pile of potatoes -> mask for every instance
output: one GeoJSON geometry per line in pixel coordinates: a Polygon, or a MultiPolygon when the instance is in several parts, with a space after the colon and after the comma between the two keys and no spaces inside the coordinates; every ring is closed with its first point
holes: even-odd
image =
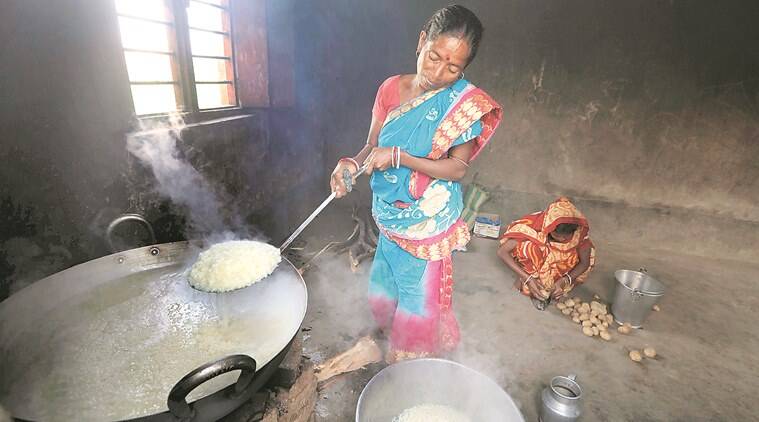
{"type": "Polygon", "coordinates": [[[608,342],[612,337],[607,328],[613,323],[613,316],[609,313],[606,305],[598,301],[594,300],[590,302],[583,302],[579,297],[575,297],[562,301],[557,302],[556,307],[565,315],[571,318],[573,322],[581,325],[583,334],[589,337],[598,336],[608,342]]]}

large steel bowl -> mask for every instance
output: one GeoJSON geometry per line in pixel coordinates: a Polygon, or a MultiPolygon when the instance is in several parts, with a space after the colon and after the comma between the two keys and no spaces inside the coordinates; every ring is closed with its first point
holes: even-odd
{"type": "Polygon", "coordinates": [[[134,249],[90,261],[45,278],[20,291],[0,304],[0,403],[16,417],[28,420],[97,421],[133,419],[163,414],[158,420],[176,420],[175,415],[194,420],[215,420],[245,399],[244,391],[269,362],[276,363],[298,330],[306,312],[307,294],[302,277],[285,258],[272,275],[250,287],[220,294],[202,292],[192,288],[186,280],[187,270],[200,251],[185,241],[134,249]],[[205,399],[214,396],[224,400],[212,403],[205,399]],[[194,401],[198,404],[192,409],[186,403],[194,401]]]}
{"type": "Polygon", "coordinates": [[[441,359],[416,359],[397,363],[385,368],[372,378],[360,395],[356,413],[356,422],[390,422],[406,409],[422,404],[437,404],[451,407],[466,415],[474,422],[524,422],[524,418],[513,400],[498,384],[488,377],[458,363],[441,359]]]}

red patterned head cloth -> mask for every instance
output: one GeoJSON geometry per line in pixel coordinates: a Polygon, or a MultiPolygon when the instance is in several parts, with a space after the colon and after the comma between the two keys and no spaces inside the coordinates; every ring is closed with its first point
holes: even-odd
{"type": "Polygon", "coordinates": [[[548,239],[548,235],[560,224],[574,224],[579,227],[570,241],[559,245],[563,249],[574,249],[589,243],[589,224],[584,215],[565,197],[561,197],[552,203],[543,211],[527,215],[511,223],[507,228],[501,239],[501,243],[510,238],[518,240],[530,240],[544,246],[548,239]]]}
{"type": "MultiPolygon", "coordinates": [[[[554,282],[577,265],[579,261],[579,248],[591,247],[590,266],[581,276],[577,277],[576,284],[583,282],[594,265],[595,259],[595,251],[589,236],[589,224],[584,215],[564,196],[551,203],[544,211],[527,215],[515,221],[508,226],[500,241],[504,243],[509,239],[514,239],[518,242],[512,253],[517,262],[530,274],[536,276],[545,296],[552,290],[554,282]],[[576,224],[578,228],[568,242],[560,242],[550,241],[548,236],[560,224],[576,224]]],[[[522,292],[529,295],[529,291],[523,286],[522,292]]]]}

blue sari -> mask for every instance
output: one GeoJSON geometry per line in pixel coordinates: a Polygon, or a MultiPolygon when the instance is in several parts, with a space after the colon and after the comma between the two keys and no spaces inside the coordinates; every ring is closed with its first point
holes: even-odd
{"type": "MultiPolygon", "coordinates": [[[[435,179],[402,166],[372,173],[370,184],[373,194],[372,213],[381,233],[370,276],[369,297],[372,311],[379,325],[391,329],[388,361],[435,355],[455,347],[459,340],[459,328],[451,308],[453,282],[451,253],[469,242],[469,232],[460,217],[463,210],[463,193],[459,182],[435,179]]],[[[489,139],[501,118],[501,108],[482,91],[465,80],[460,80],[449,87],[426,93],[400,106],[389,113],[380,132],[378,142],[380,147],[398,147],[412,156],[434,160],[447,158],[449,149],[468,142],[476,142],[474,157],[489,139]]]]}

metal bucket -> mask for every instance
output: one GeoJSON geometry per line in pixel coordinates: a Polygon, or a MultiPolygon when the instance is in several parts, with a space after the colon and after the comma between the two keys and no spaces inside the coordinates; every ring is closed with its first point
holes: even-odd
{"type": "Polygon", "coordinates": [[[641,328],[644,321],[651,311],[653,306],[657,303],[664,294],[665,286],[660,282],[647,274],[645,268],[639,271],[623,270],[619,270],[615,272],[615,277],[617,282],[612,307],[612,311],[615,321],[620,325],[627,323],[634,328],[641,328]]]}

